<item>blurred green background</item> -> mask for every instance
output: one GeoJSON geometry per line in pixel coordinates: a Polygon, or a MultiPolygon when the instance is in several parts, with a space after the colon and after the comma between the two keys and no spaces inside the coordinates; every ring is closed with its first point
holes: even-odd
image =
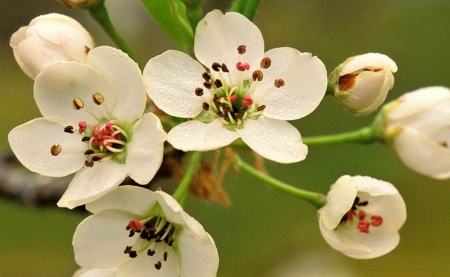
{"type": "MultiPolygon", "coordinates": [[[[446,219],[450,208],[450,181],[436,181],[419,175],[405,167],[385,145],[346,145],[310,148],[307,160],[290,166],[267,163],[270,173],[282,180],[300,187],[325,193],[333,182],[342,175],[367,175],[388,181],[396,185],[407,203],[408,219],[401,231],[400,245],[390,254],[373,260],[356,260],[348,258],[328,246],[319,233],[315,207],[293,197],[271,189],[243,174],[238,177],[231,172],[223,185],[233,203],[227,208],[191,197],[186,210],[199,221],[214,238],[221,258],[218,277],[256,276],[260,277],[335,276],[450,276],[450,221],[446,219]]],[[[317,55],[326,65],[329,71],[349,56],[371,52],[381,52],[396,60],[399,70],[395,75],[396,83],[387,100],[394,99],[403,93],[425,86],[436,85],[450,86],[450,53],[450,2],[446,0],[409,0],[347,1],[265,0],[254,21],[261,28],[268,49],[281,46],[289,46],[317,55]]],[[[71,238],[76,226],[86,215],[50,207],[45,208],[25,206],[12,200],[0,199],[0,276],[70,276],[77,268],[73,257],[71,238]]],[[[93,35],[99,46],[112,43],[84,10],[69,10],[56,1],[40,0],[0,1],[2,6],[0,21],[0,53],[1,57],[0,78],[1,110],[0,145],[3,150],[8,147],[7,134],[11,128],[40,115],[32,97],[32,81],[25,76],[16,64],[8,44],[12,33],[38,15],[55,11],[77,18],[93,35]]],[[[158,27],[146,15],[137,0],[106,0],[111,15],[119,30],[135,50],[142,63],[168,49],[173,47],[158,27]]],[[[369,124],[374,116],[355,118],[346,112],[332,99],[326,98],[313,114],[295,123],[299,128],[303,136],[349,131],[369,124]]],[[[205,12],[217,7],[223,10],[229,5],[228,1],[206,1],[205,12]]]]}

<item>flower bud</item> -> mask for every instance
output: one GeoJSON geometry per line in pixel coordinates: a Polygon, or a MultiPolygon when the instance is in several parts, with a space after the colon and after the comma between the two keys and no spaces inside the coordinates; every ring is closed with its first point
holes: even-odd
{"type": "Polygon", "coordinates": [[[95,46],[92,38],[88,32],[75,20],[67,16],[53,13],[37,17],[31,21],[29,25],[22,27],[12,35],[10,42],[16,60],[20,67],[29,77],[33,79],[47,66],[56,62],[65,61],[75,61],[83,63],[86,61],[87,53],[95,46]]]}
{"type": "Polygon", "coordinates": [[[70,8],[78,8],[76,7],[88,8],[104,2],[104,0],[60,0],[63,4],[70,8]]]}
{"type": "Polygon", "coordinates": [[[450,178],[450,88],[434,86],[423,88],[407,93],[395,100],[384,106],[377,121],[380,129],[382,128],[384,138],[392,147],[396,152],[403,163],[412,169],[422,174],[438,179],[446,179],[450,178]]]}
{"type": "Polygon", "coordinates": [[[368,115],[377,109],[385,101],[388,91],[394,86],[394,78],[393,73],[397,72],[397,66],[394,61],[385,55],[377,53],[369,53],[348,58],[345,62],[339,65],[330,75],[330,83],[334,90],[334,96],[345,108],[356,115],[368,115]]]}

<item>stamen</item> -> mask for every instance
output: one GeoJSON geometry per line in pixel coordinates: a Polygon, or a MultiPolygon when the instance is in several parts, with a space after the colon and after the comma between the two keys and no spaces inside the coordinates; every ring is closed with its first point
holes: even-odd
{"type": "Polygon", "coordinates": [[[148,249],[147,252],[147,253],[148,256],[152,256],[157,252],[151,249],[148,249]]]}
{"type": "Polygon", "coordinates": [[[371,215],[371,225],[376,227],[381,225],[383,222],[383,218],[381,216],[377,215],[373,215],[372,217],[371,215]]]}
{"type": "Polygon", "coordinates": [[[78,124],[79,129],[79,133],[82,134],[84,131],[85,133],[85,131],[87,127],[87,123],[84,121],[80,121],[78,124]]]}
{"type": "Polygon", "coordinates": [[[217,88],[223,87],[221,86],[223,85],[221,80],[220,79],[216,79],[214,82],[214,83],[216,87],[217,88]]]}
{"type": "Polygon", "coordinates": [[[85,151],[84,154],[85,155],[91,155],[95,153],[96,152],[92,149],[89,149],[85,151]]]}
{"type": "Polygon", "coordinates": [[[71,125],[67,126],[64,128],[64,132],[72,134],[74,133],[73,128],[73,126],[69,126],[71,125]]]}
{"type": "Polygon", "coordinates": [[[212,83],[209,81],[207,81],[203,83],[204,87],[208,89],[211,89],[212,87],[212,83]]]}
{"type": "Polygon", "coordinates": [[[209,109],[209,104],[207,102],[203,102],[202,106],[203,110],[208,111],[209,109]]]}
{"type": "Polygon", "coordinates": [[[261,70],[255,70],[252,75],[252,78],[254,81],[259,80],[257,81],[262,81],[263,77],[263,74],[261,70]]]}
{"type": "Polygon", "coordinates": [[[126,246],[125,251],[124,249],[124,254],[127,254],[131,252],[132,248],[132,246],[126,246]]]}
{"type": "Polygon", "coordinates": [[[227,73],[229,72],[229,70],[227,66],[225,65],[227,64],[222,63],[221,68],[222,68],[222,72],[227,73]]]}
{"type": "Polygon", "coordinates": [[[266,57],[262,59],[260,64],[261,68],[266,69],[270,67],[271,65],[271,59],[268,57],[266,57]]]}
{"type": "Polygon", "coordinates": [[[78,110],[84,107],[84,104],[82,100],[78,97],[74,98],[76,99],[73,99],[72,103],[74,108],[77,110],[78,110]]]}
{"type": "Polygon", "coordinates": [[[159,262],[155,263],[155,268],[158,270],[160,270],[162,266],[162,265],[161,261],[157,261],[159,262]]]}
{"type": "Polygon", "coordinates": [[[275,87],[279,88],[285,85],[285,81],[282,79],[276,79],[274,82],[275,87]]]}
{"type": "Polygon", "coordinates": [[[88,167],[93,167],[94,163],[93,161],[87,161],[86,159],[85,164],[85,166],[88,167]]]}
{"type": "Polygon", "coordinates": [[[250,69],[250,65],[247,63],[237,62],[236,66],[237,70],[242,71],[248,70],[250,69]]]}
{"type": "Polygon", "coordinates": [[[204,72],[202,75],[203,79],[206,81],[210,81],[211,79],[211,77],[209,73],[208,72],[204,72]]]}
{"type": "Polygon", "coordinates": [[[92,95],[93,100],[95,104],[100,105],[104,102],[104,98],[103,95],[100,94],[100,93],[96,93],[92,95]]]}
{"type": "Polygon", "coordinates": [[[167,261],[168,255],[167,251],[166,253],[165,251],[163,255],[163,260],[166,261],[167,261]]]}
{"type": "Polygon", "coordinates": [[[237,48],[238,54],[242,54],[241,55],[246,53],[246,46],[244,45],[239,45],[237,48]]]}
{"type": "Polygon", "coordinates": [[[216,62],[214,62],[211,67],[214,71],[218,72],[222,67],[220,63],[216,62]]]}
{"type": "Polygon", "coordinates": [[[88,54],[89,53],[91,49],[87,46],[85,46],[85,53],[88,54]]]}
{"type": "Polygon", "coordinates": [[[62,146],[58,144],[59,145],[52,145],[50,149],[51,154],[54,156],[56,156],[60,154],[62,150],[62,146]]]}
{"type": "Polygon", "coordinates": [[[92,161],[94,161],[95,162],[103,159],[103,157],[96,155],[92,157],[92,161]]]}
{"type": "Polygon", "coordinates": [[[344,91],[351,89],[354,85],[356,81],[356,76],[358,75],[352,74],[347,74],[345,75],[340,77],[338,82],[339,86],[339,90],[344,91]]]}
{"type": "Polygon", "coordinates": [[[136,258],[137,256],[137,252],[133,250],[129,252],[129,257],[132,258],[136,258]]]}
{"type": "Polygon", "coordinates": [[[266,105],[262,105],[258,107],[257,106],[257,111],[263,111],[266,107],[266,105]]]}
{"type": "Polygon", "coordinates": [[[86,136],[81,139],[84,143],[85,142],[90,140],[90,137],[86,136]]]}
{"type": "Polygon", "coordinates": [[[243,101],[242,99],[242,104],[244,107],[248,107],[252,105],[253,104],[253,100],[252,100],[250,95],[245,95],[243,101]]]}

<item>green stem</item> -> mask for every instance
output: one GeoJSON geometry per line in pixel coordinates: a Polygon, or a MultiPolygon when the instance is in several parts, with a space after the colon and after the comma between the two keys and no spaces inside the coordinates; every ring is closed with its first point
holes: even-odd
{"type": "Polygon", "coordinates": [[[379,139],[376,135],[373,126],[369,126],[353,131],[336,134],[320,136],[306,137],[303,138],[303,143],[309,146],[328,145],[332,145],[346,143],[370,143],[375,141],[379,139]]]}
{"type": "Polygon", "coordinates": [[[178,187],[174,193],[173,198],[177,200],[180,204],[182,207],[185,204],[188,194],[189,187],[191,182],[197,171],[200,165],[202,154],[202,152],[191,152],[190,157],[186,171],[178,187]]]}
{"type": "Polygon", "coordinates": [[[289,194],[296,196],[309,202],[315,206],[315,207],[320,208],[326,204],[326,198],[323,194],[315,192],[300,189],[280,181],[258,170],[249,164],[243,161],[239,156],[240,155],[235,154],[234,157],[237,164],[239,168],[256,178],[273,187],[274,188],[289,194]]]}
{"type": "Polygon", "coordinates": [[[133,53],[131,49],[117,31],[111,21],[107,10],[103,2],[101,5],[97,5],[90,8],[89,7],[89,11],[92,17],[98,22],[108,35],[119,48],[130,56],[130,58],[137,62],[137,58],[133,53]]]}
{"type": "Polygon", "coordinates": [[[230,11],[234,12],[238,12],[242,14],[248,18],[249,20],[253,20],[254,17],[258,9],[261,2],[261,0],[236,0],[230,9],[230,11]]]}

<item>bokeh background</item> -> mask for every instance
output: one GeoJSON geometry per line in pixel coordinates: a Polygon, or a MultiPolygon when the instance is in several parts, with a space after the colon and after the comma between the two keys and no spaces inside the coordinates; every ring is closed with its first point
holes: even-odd
{"type": "MultiPolygon", "coordinates": [[[[450,180],[436,181],[420,175],[406,168],[386,146],[379,144],[368,145],[345,145],[310,148],[309,156],[305,161],[292,165],[267,164],[269,172],[284,181],[303,188],[326,193],[333,182],[341,175],[369,175],[395,184],[407,203],[408,219],[401,231],[401,243],[391,254],[372,260],[356,260],[348,258],[328,246],[319,233],[315,208],[303,201],[274,190],[243,174],[230,173],[224,184],[232,205],[225,207],[191,197],[185,209],[199,221],[214,238],[221,258],[218,277],[256,276],[261,277],[331,276],[450,276],[450,180]]],[[[399,70],[395,75],[395,85],[387,100],[394,99],[403,93],[425,86],[438,85],[450,87],[450,17],[450,2],[446,0],[405,0],[349,1],[265,0],[254,20],[263,33],[267,49],[287,45],[317,55],[326,65],[329,71],[349,56],[370,52],[381,52],[396,60],[399,70]]],[[[36,207],[24,205],[14,200],[0,198],[0,276],[70,276],[78,268],[74,260],[71,239],[76,226],[87,215],[81,212],[71,212],[53,207],[36,207]]],[[[12,33],[38,15],[53,12],[59,12],[76,18],[92,33],[99,45],[113,45],[85,10],[69,10],[56,1],[42,0],[0,0],[0,55],[1,59],[0,74],[0,146],[3,150],[8,148],[7,133],[15,126],[39,116],[32,95],[32,81],[25,76],[16,64],[8,44],[12,33]]],[[[137,0],[105,0],[117,27],[135,51],[141,63],[173,47],[158,26],[147,16],[137,0]]],[[[326,134],[352,130],[369,124],[375,116],[356,118],[347,113],[332,98],[325,98],[319,108],[311,115],[295,123],[299,128],[303,136],[326,134]]],[[[218,8],[225,10],[230,2],[206,0],[204,12],[218,8]]]]}

